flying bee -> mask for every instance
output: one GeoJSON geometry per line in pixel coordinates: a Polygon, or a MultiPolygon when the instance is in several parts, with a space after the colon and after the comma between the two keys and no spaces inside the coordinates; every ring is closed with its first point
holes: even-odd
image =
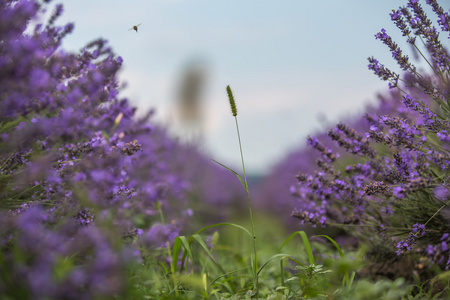
{"type": "Polygon", "coordinates": [[[138,28],[141,24],[141,23],[137,25],[134,25],[131,29],[130,27],[129,31],[132,30],[136,30],[134,31],[138,32],[138,28]]]}

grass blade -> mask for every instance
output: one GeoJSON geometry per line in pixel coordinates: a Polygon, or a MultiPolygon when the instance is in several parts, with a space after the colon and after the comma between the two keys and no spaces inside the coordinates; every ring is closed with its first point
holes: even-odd
{"type": "Polygon", "coordinates": [[[203,228],[195,232],[193,235],[198,234],[206,230],[214,227],[225,226],[229,226],[237,228],[245,232],[246,233],[253,239],[253,235],[244,227],[233,223],[218,223],[216,224],[210,225],[203,228]]]}
{"type": "Polygon", "coordinates": [[[309,242],[309,240],[305,232],[303,231],[297,231],[290,235],[286,241],[283,244],[280,249],[284,247],[295,235],[300,235],[302,239],[309,261],[309,264],[312,265],[314,264],[314,259],[311,246],[309,242]]]}
{"type": "MultiPolygon", "coordinates": [[[[187,240],[185,236],[180,236],[180,239],[186,251],[184,252],[187,253],[193,262],[193,256],[192,252],[190,248],[190,244],[187,240]]],[[[183,260],[183,265],[184,263],[184,258],[183,260]]],[[[186,255],[183,256],[186,257],[186,255]]]]}
{"type": "Polygon", "coordinates": [[[180,249],[182,244],[181,239],[182,238],[178,237],[174,240],[174,242],[172,250],[172,273],[175,274],[177,266],[178,257],[180,249]]]}
{"type": "Polygon", "coordinates": [[[324,237],[328,239],[336,248],[338,251],[341,258],[345,258],[345,256],[336,241],[335,241],[330,237],[326,235],[318,235],[313,237],[324,237]]]}
{"type": "Polygon", "coordinates": [[[217,161],[213,159],[212,159],[214,162],[220,165],[232,173],[237,176],[241,183],[248,192],[248,187],[246,182],[245,181],[238,173],[224,165],[217,161]]]}
{"type": "Polygon", "coordinates": [[[181,236],[179,237],[190,258],[193,259],[193,257],[190,247],[190,242],[189,244],[185,236],[181,236]]]}
{"type": "MultiPolygon", "coordinates": [[[[349,272],[348,267],[345,267],[343,282],[347,287],[349,290],[351,286],[354,278],[355,277],[355,273],[353,270],[351,277],[349,276],[349,272]]],[[[341,258],[342,259],[344,259],[346,257],[337,243],[336,241],[335,241],[330,237],[326,235],[318,235],[314,237],[324,237],[328,239],[334,245],[338,251],[341,258]]]]}
{"type": "Polygon", "coordinates": [[[219,266],[219,265],[215,259],[212,254],[209,250],[206,244],[200,235],[196,234],[195,234],[191,237],[193,238],[197,241],[209,256],[215,264],[219,266]]]}
{"type": "Polygon", "coordinates": [[[282,257],[281,258],[281,260],[285,258],[287,258],[296,263],[303,266],[300,262],[291,255],[287,254],[279,253],[281,254],[278,254],[274,255],[267,260],[260,268],[257,273],[259,276],[259,274],[264,268],[267,264],[276,258],[282,257]]]}

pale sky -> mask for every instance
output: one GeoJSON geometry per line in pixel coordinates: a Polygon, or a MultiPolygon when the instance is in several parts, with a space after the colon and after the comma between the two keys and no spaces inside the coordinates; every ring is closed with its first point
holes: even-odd
{"type": "MultiPolygon", "coordinates": [[[[237,102],[238,117],[247,173],[264,173],[290,151],[306,144],[306,136],[357,113],[369,102],[376,98],[376,93],[386,91],[388,86],[367,69],[367,57],[374,56],[394,71],[398,70],[386,46],[373,37],[383,27],[402,47],[406,43],[390,20],[390,11],[406,4],[407,0],[384,0],[372,1],[350,0],[343,1],[329,0],[316,1],[296,0],[239,0],[119,0],[65,0],[52,3],[63,3],[65,10],[58,23],[75,22],[75,32],[66,38],[63,47],[68,50],[78,50],[91,40],[101,37],[107,39],[117,55],[123,56],[124,64],[119,78],[128,85],[121,93],[121,97],[127,97],[142,113],[151,108],[155,109],[158,122],[167,126],[174,136],[187,140],[185,130],[180,130],[176,117],[175,99],[179,88],[182,70],[191,63],[198,62],[203,66],[206,76],[203,107],[205,114],[201,129],[203,133],[200,147],[212,158],[239,170],[240,157],[234,119],[231,114],[225,87],[230,84],[237,102]],[[140,23],[137,33],[129,28],[140,23]]],[[[404,46],[404,52],[409,52],[409,48],[404,46]]],[[[443,7],[448,10],[448,3],[443,7]]]]}

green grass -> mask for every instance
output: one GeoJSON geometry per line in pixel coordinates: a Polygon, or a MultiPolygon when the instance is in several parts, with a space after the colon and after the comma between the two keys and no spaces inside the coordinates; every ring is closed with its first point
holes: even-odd
{"type": "MultiPolygon", "coordinates": [[[[252,234],[246,228],[248,220],[233,220],[233,223],[223,223],[210,225],[188,235],[178,237],[172,245],[149,253],[143,264],[133,267],[132,285],[137,297],[143,299],[329,299],[430,299],[434,296],[439,297],[439,293],[423,286],[408,285],[403,279],[390,280],[386,279],[371,281],[358,275],[359,270],[364,267],[365,248],[348,251],[343,250],[332,238],[326,235],[313,235],[301,230],[288,234],[274,216],[261,215],[255,214],[255,227],[258,231],[259,237],[257,246],[259,262],[258,277],[258,294],[255,290],[252,267],[252,234]]],[[[434,286],[442,285],[450,277],[447,273],[435,279],[434,286]]]]}
{"type": "MultiPolygon", "coordinates": [[[[363,244],[359,249],[345,250],[331,237],[327,234],[314,235],[314,231],[307,227],[301,230],[290,233],[286,231],[279,217],[260,214],[253,214],[248,186],[237,118],[237,109],[231,89],[227,85],[227,91],[233,115],[235,119],[242,163],[243,175],[216,161],[220,165],[238,177],[246,191],[249,213],[248,217],[221,223],[207,225],[189,234],[177,237],[172,245],[147,253],[143,263],[132,269],[132,294],[141,299],[436,299],[445,296],[450,280],[450,272],[442,273],[431,282],[408,285],[402,277],[392,280],[382,278],[375,281],[357,275],[365,266],[367,249],[363,244]]],[[[160,210],[162,221],[164,216],[160,210]]]]}

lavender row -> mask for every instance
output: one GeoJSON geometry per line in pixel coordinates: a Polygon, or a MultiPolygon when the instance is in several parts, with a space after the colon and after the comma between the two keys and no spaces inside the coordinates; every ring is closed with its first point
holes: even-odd
{"type": "MultiPolygon", "coordinates": [[[[46,1],[17,1],[1,1],[0,6],[0,192],[2,196],[0,202],[0,294],[13,298],[28,299],[92,299],[126,295],[132,283],[129,274],[131,266],[144,263],[146,255],[162,252],[161,259],[165,260],[164,250],[192,221],[197,199],[202,198],[210,207],[223,205],[229,199],[240,195],[234,191],[240,188],[232,176],[209,160],[196,149],[171,138],[152,121],[152,111],[139,120],[135,115],[136,109],[125,99],[119,98],[120,84],[116,76],[123,62],[121,57],[115,55],[105,40],[99,39],[88,44],[78,53],[70,53],[61,49],[61,42],[74,28],[73,24],[56,27],[55,22],[64,9],[57,4],[47,23],[31,26],[50,6],[46,1]]],[[[218,219],[224,215],[209,213],[218,219]]]]}
{"type": "Polygon", "coordinates": [[[426,0],[433,12],[437,26],[428,18],[419,0],[409,0],[406,6],[392,11],[391,19],[399,29],[416,54],[426,62],[427,69],[420,71],[383,28],[375,37],[388,47],[401,72],[396,73],[373,57],[369,57],[369,69],[381,79],[388,82],[390,91],[380,98],[376,106],[367,108],[366,116],[340,123],[326,133],[307,138],[309,147],[293,153],[276,167],[266,180],[265,203],[285,212],[290,209],[291,215],[304,224],[326,227],[338,227],[357,237],[361,243],[370,245],[369,253],[373,260],[389,264],[400,261],[406,264],[418,274],[428,274],[433,266],[437,265],[444,269],[450,269],[448,214],[450,195],[449,167],[450,163],[450,56],[445,45],[449,37],[450,16],[436,1],[426,0]]]}

